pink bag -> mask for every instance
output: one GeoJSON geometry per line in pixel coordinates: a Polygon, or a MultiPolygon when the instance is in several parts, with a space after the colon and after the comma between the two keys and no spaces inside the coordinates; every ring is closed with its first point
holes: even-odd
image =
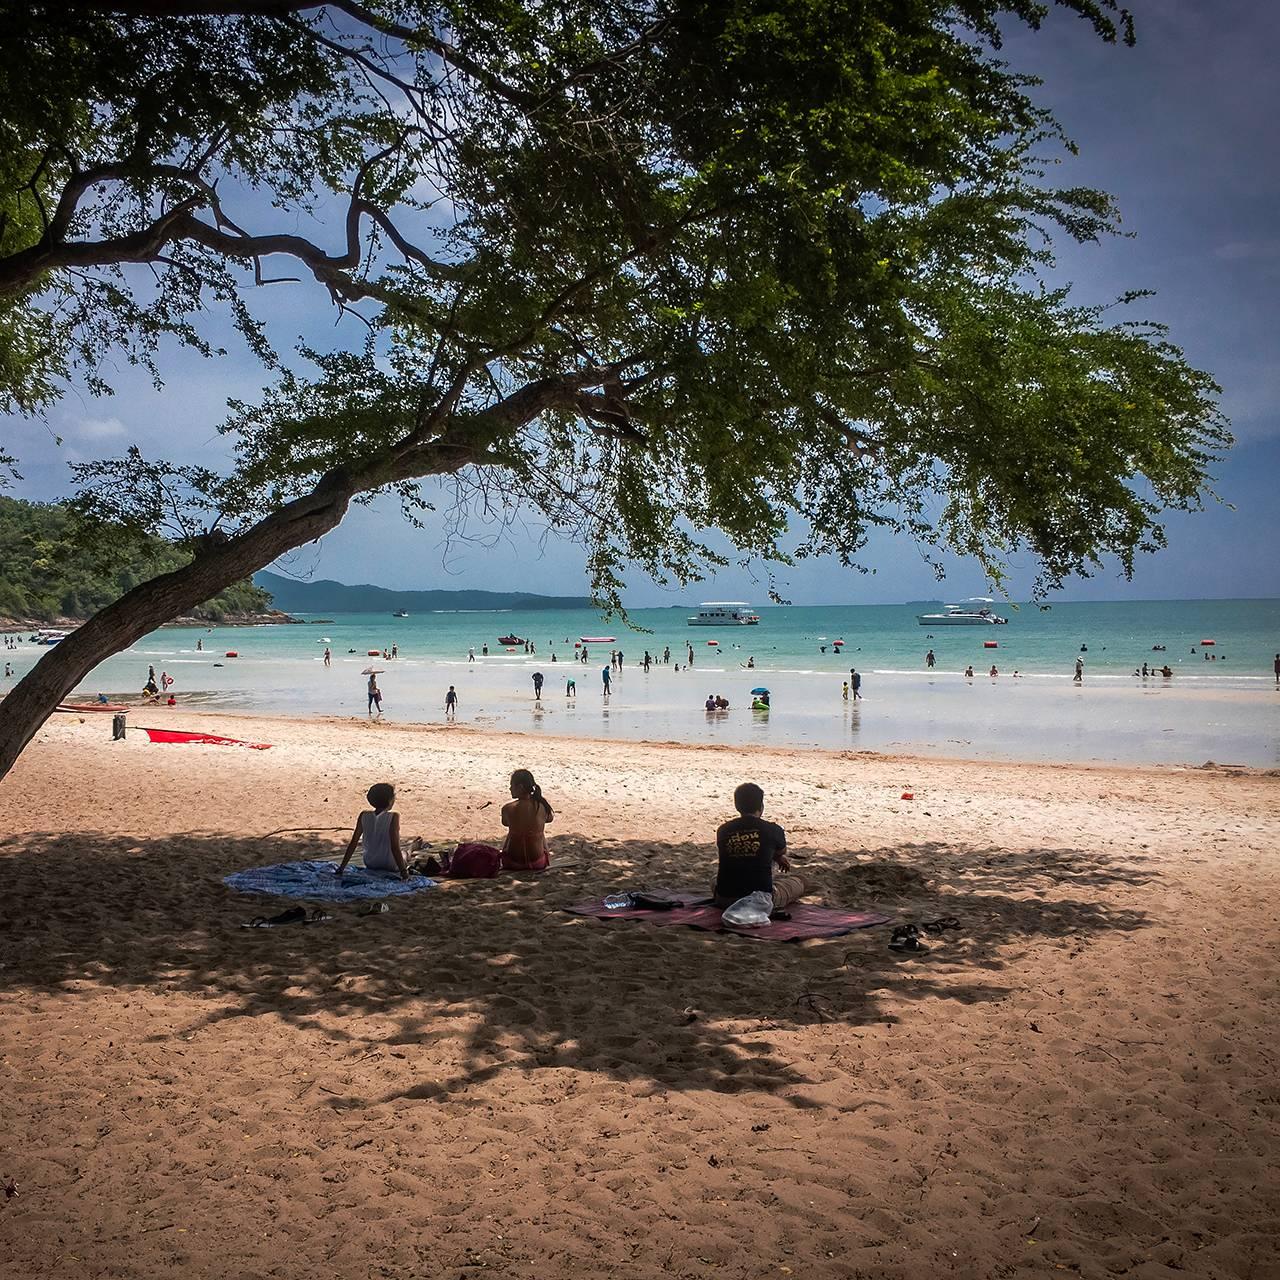
{"type": "Polygon", "coordinates": [[[457,846],[449,866],[449,876],[455,878],[496,878],[501,868],[502,852],[491,846],[480,843],[464,843],[457,846]]]}

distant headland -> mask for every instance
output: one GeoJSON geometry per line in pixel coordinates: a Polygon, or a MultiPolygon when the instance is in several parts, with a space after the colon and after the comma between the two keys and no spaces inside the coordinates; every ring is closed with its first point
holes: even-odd
{"type": "Polygon", "coordinates": [[[543,610],[592,608],[593,602],[588,596],[547,596],[529,593],[509,593],[480,590],[436,590],[398,591],[370,584],[350,585],[331,580],[300,581],[262,570],[253,577],[254,584],[269,593],[275,607],[289,613],[372,613],[401,610],[411,612],[539,609],[543,610]]]}

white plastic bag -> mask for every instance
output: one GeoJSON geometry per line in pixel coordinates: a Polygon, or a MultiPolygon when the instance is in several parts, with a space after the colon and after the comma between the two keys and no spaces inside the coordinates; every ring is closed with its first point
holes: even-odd
{"type": "Polygon", "coordinates": [[[756,891],[736,901],[722,912],[723,923],[740,926],[762,926],[768,924],[773,907],[772,894],[762,891],[756,891]]]}

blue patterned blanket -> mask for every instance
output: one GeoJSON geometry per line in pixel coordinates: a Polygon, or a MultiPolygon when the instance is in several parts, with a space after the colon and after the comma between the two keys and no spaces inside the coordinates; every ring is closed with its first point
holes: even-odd
{"type": "Polygon", "coordinates": [[[436,881],[426,876],[412,876],[403,882],[396,872],[373,871],[348,865],[341,880],[335,876],[336,863],[328,861],[300,861],[246,869],[226,876],[223,882],[236,891],[333,902],[354,901],[409,894],[436,887],[436,881]]]}

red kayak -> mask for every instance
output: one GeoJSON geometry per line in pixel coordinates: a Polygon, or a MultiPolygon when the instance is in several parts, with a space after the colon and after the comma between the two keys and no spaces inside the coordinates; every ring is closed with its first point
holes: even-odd
{"type": "Polygon", "coordinates": [[[127,704],[101,703],[85,704],[63,703],[55,706],[55,711],[76,713],[87,712],[119,713],[126,712],[130,709],[127,704]]]}
{"type": "Polygon", "coordinates": [[[163,743],[192,743],[222,745],[239,745],[254,749],[269,749],[271,744],[249,742],[232,738],[198,732],[138,727],[149,736],[149,741],[163,743]]]}

